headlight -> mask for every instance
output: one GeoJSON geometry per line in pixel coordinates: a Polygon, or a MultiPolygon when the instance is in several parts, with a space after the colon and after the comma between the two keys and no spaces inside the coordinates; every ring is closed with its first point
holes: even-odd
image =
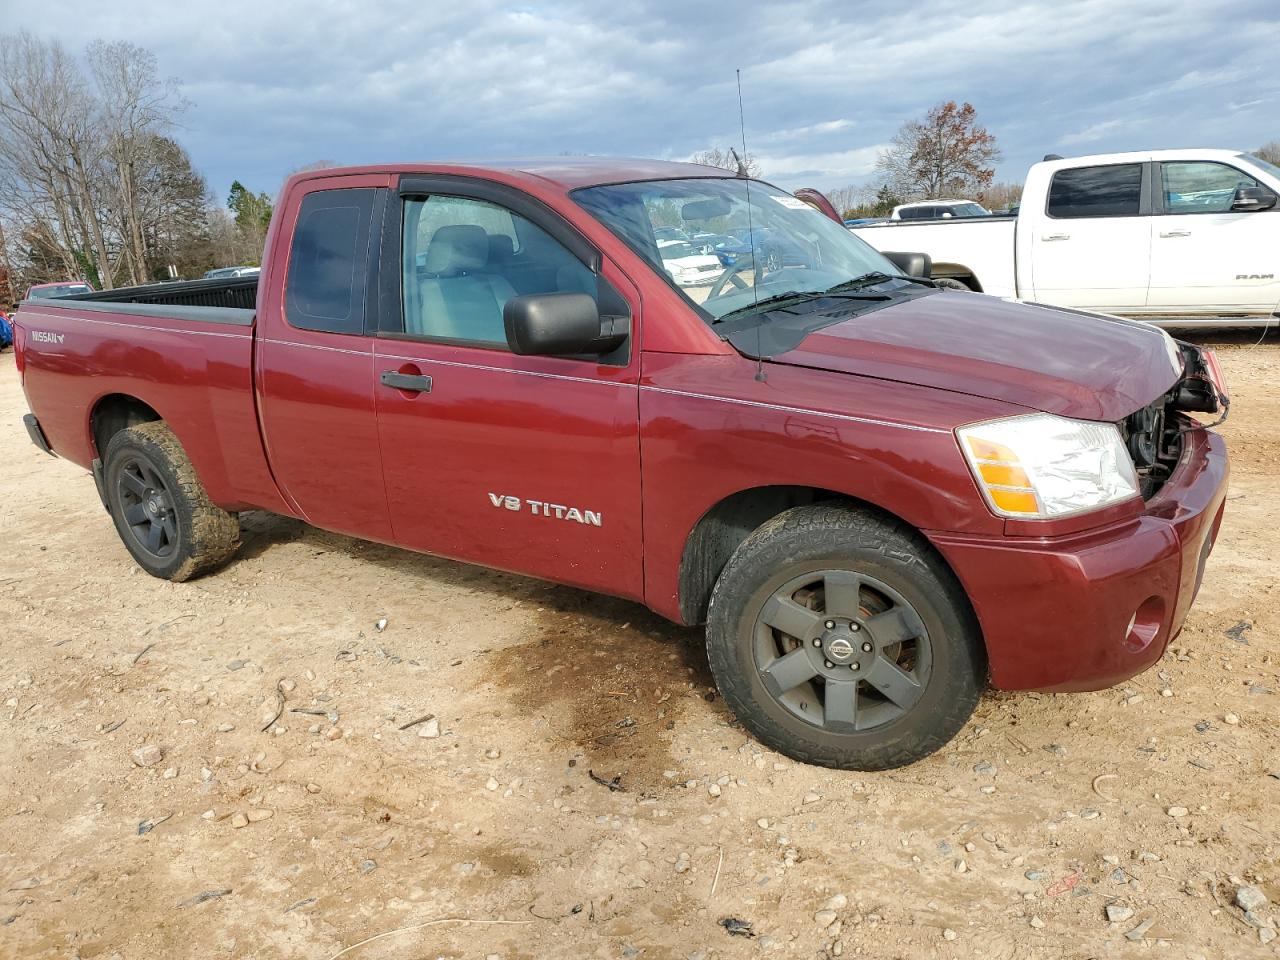
{"type": "Polygon", "coordinates": [[[1073,420],[1048,414],[1034,414],[962,427],[955,432],[977,482],[991,508],[1003,517],[1041,519],[1062,517],[1100,508],[1139,494],[1136,472],[1115,424],[1073,420]]]}

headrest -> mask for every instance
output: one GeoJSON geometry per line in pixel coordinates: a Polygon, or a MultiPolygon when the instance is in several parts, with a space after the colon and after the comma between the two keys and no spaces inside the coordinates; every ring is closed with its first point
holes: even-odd
{"type": "Polygon", "coordinates": [[[424,271],[439,276],[450,276],[481,269],[486,265],[489,249],[487,234],[481,226],[464,224],[442,226],[435,231],[428,245],[424,261],[424,271]]]}
{"type": "Polygon", "coordinates": [[[512,238],[505,234],[488,234],[488,255],[490,264],[510,260],[514,255],[514,244],[512,238]]]}

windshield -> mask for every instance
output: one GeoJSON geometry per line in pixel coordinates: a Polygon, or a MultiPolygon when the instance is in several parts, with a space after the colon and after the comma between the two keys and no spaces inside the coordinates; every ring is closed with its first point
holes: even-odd
{"type": "Polygon", "coordinates": [[[782,295],[819,293],[869,274],[897,275],[901,272],[878,252],[808,204],[766,183],[738,178],[646,181],[574,190],[573,198],[655,268],[711,321],[751,307],[755,301],[782,295]],[[679,258],[699,253],[703,246],[719,263],[694,268],[678,265],[679,258]],[[691,244],[663,242],[674,231],[686,235],[715,234],[691,244]]]}
{"type": "Polygon", "coordinates": [[[90,287],[83,283],[69,283],[47,286],[31,290],[28,295],[32,298],[57,298],[72,295],[92,292],[90,287]]]}
{"type": "Polygon", "coordinates": [[[702,251],[695,248],[692,244],[687,242],[672,241],[670,242],[660,242],[660,252],[663,260],[682,258],[697,255],[702,251]]]}
{"type": "Polygon", "coordinates": [[[900,219],[930,219],[985,216],[989,215],[988,211],[980,205],[974,202],[960,202],[960,203],[908,206],[900,208],[898,215],[900,219]]]}
{"type": "Polygon", "coordinates": [[[1277,178],[1280,178],[1280,166],[1273,164],[1268,161],[1256,156],[1248,154],[1239,154],[1240,158],[1277,178]]]}

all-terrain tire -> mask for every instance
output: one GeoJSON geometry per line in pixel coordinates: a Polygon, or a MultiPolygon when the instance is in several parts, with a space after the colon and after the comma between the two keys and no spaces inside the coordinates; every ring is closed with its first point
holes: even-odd
{"type": "Polygon", "coordinates": [[[162,420],[132,426],[113,435],[106,449],[104,475],[109,509],[120,538],[137,563],[151,575],[179,583],[215,569],[230,558],[241,544],[239,518],[211,503],[178,439],[162,420]],[[151,527],[158,524],[161,528],[157,542],[149,543],[151,527]]]}
{"type": "Polygon", "coordinates": [[[933,282],[938,288],[968,292],[973,292],[971,287],[970,287],[962,281],[954,278],[944,277],[939,278],[933,278],[933,282]]]}
{"type": "MultiPolygon", "coordinates": [[[[941,558],[917,532],[899,521],[845,504],[829,503],[796,507],[773,518],[750,535],[733,554],[718,579],[708,609],[707,646],[710,665],[720,692],[746,728],[767,746],[802,762],[850,770],[884,770],[915,762],[946,745],[969,719],[987,683],[987,661],[979,627],[963,590],[941,558]],[[834,667],[866,668],[853,660],[882,658],[882,652],[903,649],[903,645],[878,647],[876,654],[847,653],[848,642],[865,643],[874,632],[861,612],[843,621],[846,641],[838,653],[848,658],[844,664],[821,663],[831,633],[826,613],[818,612],[817,632],[797,644],[772,630],[765,605],[795,584],[819,573],[849,578],[860,609],[872,583],[880,596],[895,596],[927,647],[916,655],[928,662],[926,677],[911,692],[919,698],[908,708],[900,708],[863,679],[853,684],[855,709],[860,697],[883,717],[901,709],[900,715],[864,730],[858,723],[824,725],[824,705],[815,718],[804,714],[810,694],[848,686],[834,667]],[[760,662],[760,645],[778,641],[793,644],[792,654],[811,644],[817,650],[819,675],[791,707],[766,682],[760,662]]],[[[810,601],[826,608],[826,599],[810,601]]]]}

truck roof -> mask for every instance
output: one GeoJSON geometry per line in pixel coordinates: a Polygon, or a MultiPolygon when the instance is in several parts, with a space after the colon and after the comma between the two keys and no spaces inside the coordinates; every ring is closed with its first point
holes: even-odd
{"type": "Polygon", "coordinates": [[[1122,152],[1064,157],[1042,161],[1036,166],[1069,167],[1117,163],[1153,161],[1192,160],[1206,160],[1227,161],[1249,151],[1218,148],[1181,148],[1122,152]]]}
{"type": "Polygon", "coordinates": [[[323,168],[301,172],[290,178],[294,182],[338,176],[364,174],[445,173],[463,175],[499,174],[517,180],[534,180],[553,185],[567,191],[581,187],[646,180],[694,178],[722,178],[735,176],[732,171],[702,164],[647,159],[592,156],[559,156],[547,158],[465,161],[444,161],[436,163],[407,163],[323,168]]]}

